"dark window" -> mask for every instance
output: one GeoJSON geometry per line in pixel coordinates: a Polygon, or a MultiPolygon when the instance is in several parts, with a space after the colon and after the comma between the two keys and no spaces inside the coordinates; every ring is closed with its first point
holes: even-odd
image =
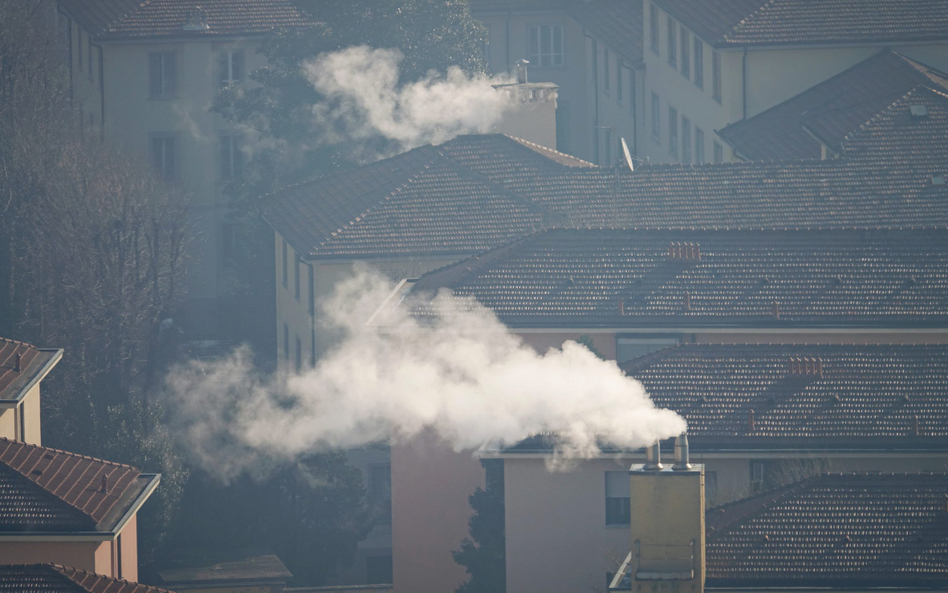
{"type": "Polygon", "coordinates": [[[723,152],[723,146],[715,140],[713,143],[713,163],[721,163],[724,161],[723,152]]]}
{"type": "Polygon", "coordinates": [[[301,372],[302,368],[302,349],[301,340],[298,335],[295,338],[295,369],[297,373],[301,372]]]}
{"type": "Polygon", "coordinates": [[[371,556],[366,558],[366,562],[367,580],[369,584],[392,584],[392,555],[387,556],[371,556]]]}
{"type": "Polygon", "coordinates": [[[300,300],[301,292],[301,260],[297,254],[294,259],[294,295],[297,302],[300,300]]]}
{"type": "Polygon", "coordinates": [[[677,158],[678,156],[678,114],[676,109],[670,106],[668,108],[668,124],[669,154],[677,158]]]}
{"type": "Polygon", "coordinates": [[[622,103],[624,99],[624,80],[629,76],[625,74],[627,71],[626,69],[621,67],[620,63],[617,60],[617,65],[616,72],[617,76],[616,87],[616,94],[617,102],[622,103]]]}
{"type": "Polygon", "coordinates": [[[630,496],[630,483],[628,471],[605,472],[605,491],[606,525],[628,525],[631,521],[630,496]]]}
{"type": "Polygon", "coordinates": [[[177,89],[176,84],[176,57],[174,52],[151,52],[149,55],[149,93],[151,98],[166,98],[173,97],[176,93],[177,89]]]}
{"type": "Polygon", "coordinates": [[[315,367],[316,363],[316,341],[315,330],[314,327],[311,331],[311,345],[310,362],[311,366],[315,367]]]}
{"type": "Polygon", "coordinates": [[[690,37],[685,27],[681,24],[680,29],[681,59],[680,70],[682,75],[690,79],[690,37]]]}
{"type": "Polygon", "coordinates": [[[370,502],[372,506],[376,523],[386,525],[391,524],[391,467],[388,463],[369,466],[369,489],[368,493],[370,502]]]}
{"type": "Polygon", "coordinates": [[[284,322],[283,329],[283,333],[284,359],[288,362],[290,358],[290,349],[289,332],[288,325],[284,322]]]}
{"type": "Polygon", "coordinates": [[[699,37],[695,36],[693,49],[694,53],[694,84],[703,90],[703,43],[699,37]]]}
{"type": "Polygon", "coordinates": [[[157,176],[164,180],[173,180],[177,178],[176,171],[176,145],[175,138],[171,136],[156,136],[151,137],[151,152],[152,160],[157,176]]]}
{"type": "Polygon", "coordinates": [[[659,36],[659,12],[653,3],[649,3],[649,28],[650,34],[649,38],[650,44],[650,48],[655,54],[659,54],[659,47],[660,43],[659,36]]]}
{"type": "Polygon", "coordinates": [[[652,92],[651,99],[651,133],[654,140],[660,143],[660,136],[661,132],[660,125],[660,101],[658,95],[652,92]]]}
{"type": "Polygon", "coordinates": [[[554,24],[529,26],[528,43],[528,59],[531,65],[538,66],[562,66],[564,62],[564,49],[563,26],[554,24]]]}
{"type": "Polygon", "coordinates": [[[610,90],[611,86],[611,76],[610,57],[610,53],[608,49],[604,48],[603,53],[603,86],[606,93],[608,94],[610,90]]]}
{"type": "Polygon", "coordinates": [[[717,102],[721,103],[722,99],[722,78],[720,53],[716,51],[712,51],[712,96],[717,102]]]}
{"type": "Polygon", "coordinates": [[[307,264],[307,268],[308,304],[308,311],[310,315],[314,315],[315,309],[315,297],[314,292],[315,288],[314,281],[314,268],[312,264],[307,264]]]}
{"type": "Polygon", "coordinates": [[[570,153],[570,106],[567,100],[557,100],[555,117],[556,121],[556,147],[558,151],[570,153]]]}
{"type": "Polygon", "coordinates": [[[689,119],[683,116],[681,117],[681,151],[682,155],[681,160],[684,163],[691,163],[691,150],[692,146],[691,131],[691,123],[689,119]]]}
{"type": "Polygon", "coordinates": [[[244,164],[244,154],[240,137],[233,134],[226,134],[221,136],[220,142],[221,154],[221,179],[226,181],[237,180],[243,178],[244,164]]]}
{"type": "Polygon", "coordinates": [[[667,24],[667,39],[668,61],[669,64],[677,68],[677,34],[676,36],[677,27],[675,21],[668,16],[666,20],[667,24]]]}
{"type": "Polygon", "coordinates": [[[228,86],[241,82],[244,77],[244,50],[240,49],[219,52],[219,83],[222,88],[228,86]]]}
{"type": "Polygon", "coordinates": [[[695,129],[695,144],[694,151],[695,163],[700,165],[705,163],[705,142],[704,133],[702,129],[696,126],[695,129]]]}
{"type": "Polygon", "coordinates": [[[282,242],[282,283],[284,287],[288,287],[288,244],[285,238],[282,242]]]}

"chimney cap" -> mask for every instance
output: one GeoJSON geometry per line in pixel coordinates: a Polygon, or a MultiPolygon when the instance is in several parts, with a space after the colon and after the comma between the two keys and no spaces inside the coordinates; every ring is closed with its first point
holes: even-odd
{"type": "Polygon", "coordinates": [[[528,60],[522,58],[515,63],[517,67],[517,82],[520,84],[524,84],[528,83],[528,67],[530,63],[528,60]]]}
{"type": "Polygon", "coordinates": [[[653,443],[646,448],[646,462],[642,469],[645,470],[650,470],[659,471],[663,469],[663,466],[661,462],[661,457],[660,442],[657,438],[653,443]]]}
{"type": "Polygon", "coordinates": [[[692,469],[692,464],[690,464],[689,446],[688,442],[687,433],[685,431],[676,437],[675,444],[675,462],[671,470],[679,471],[692,469]]]}

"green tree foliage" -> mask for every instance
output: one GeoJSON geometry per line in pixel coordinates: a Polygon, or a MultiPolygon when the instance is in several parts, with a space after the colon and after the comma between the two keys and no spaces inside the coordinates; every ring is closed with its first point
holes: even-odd
{"type": "Polygon", "coordinates": [[[459,550],[453,552],[454,561],[465,567],[470,578],[457,589],[456,593],[505,593],[506,586],[505,516],[503,494],[503,467],[487,467],[487,489],[477,488],[469,498],[473,513],[469,521],[470,538],[464,539],[459,550]]]}
{"type": "Polygon", "coordinates": [[[606,360],[606,357],[595,347],[593,338],[588,334],[582,334],[577,338],[576,342],[586,348],[597,357],[602,360],[606,360]]]}
{"type": "Polygon", "coordinates": [[[42,405],[44,444],[135,465],[143,470],[164,473],[160,492],[144,509],[141,524],[141,560],[147,564],[160,547],[187,475],[158,423],[161,411],[147,399],[165,362],[159,329],[161,320],[174,308],[180,294],[186,199],[177,192],[168,191],[139,164],[107,149],[71,105],[63,42],[55,32],[55,4],[41,0],[0,0],[0,283],[0,335],[66,350],[62,362],[44,382],[42,405]]]}

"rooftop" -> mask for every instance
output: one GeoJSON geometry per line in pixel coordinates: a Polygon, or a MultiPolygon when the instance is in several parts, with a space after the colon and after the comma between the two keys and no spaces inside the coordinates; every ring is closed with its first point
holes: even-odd
{"type": "Polygon", "coordinates": [[[948,40],[948,0],[824,0],[817,2],[810,0],[703,0],[697,3],[691,0],[653,0],[712,45],[718,47],[739,46],[821,44],[852,44],[883,45],[896,42],[903,43],[948,40]]]}
{"type": "MultiPolygon", "coordinates": [[[[586,229],[552,229],[537,233],[422,276],[411,290],[419,298],[447,287],[460,297],[472,297],[491,310],[511,328],[692,328],[703,327],[788,328],[815,327],[928,328],[948,326],[948,234],[944,231],[833,231],[801,230],[763,231],[709,231],[586,229]]],[[[434,308],[445,306],[422,299],[412,304],[412,314],[421,319],[434,314],[434,308]]]]}
{"type": "Polygon", "coordinates": [[[917,87],[928,87],[945,92],[948,88],[948,78],[943,74],[886,48],[873,56],[788,100],[750,118],[730,124],[717,133],[746,160],[760,160],[806,158],[821,159],[821,142],[838,153],[842,140],[876,115],[917,87]]]}
{"type": "Polygon", "coordinates": [[[644,165],[632,171],[597,167],[564,154],[501,135],[462,136],[436,147],[427,146],[350,171],[287,187],[263,199],[265,215],[270,224],[300,252],[310,258],[461,257],[498,246],[542,228],[561,227],[676,228],[948,228],[948,185],[934,182],[944,178],[948,156],[948,94],[918,86],[900,96],[839,140],[840,158],[824,161],[807,159],[700,165],[644,165]],[[923,107],[923,118],[911,113],[923,107]]]}
{"type": "Polygon", "coordinates": [[[174,593],[167,590],[109,577],[73,568],[52,564],[33,564],[31,565],[0,565],[0,590],[11,593],[174,593]]]}
{"type": "Polygon", "coordinates": [[[0,404],[19,402],[29,391],[62,357],[62,350],[56,349],[40,349],[23,342],[0,338],[0,404]]]}
{"type": "Polygon", "coordinates": [[[872,588],[943,587],[948,585],[948,474],[883,474],[822,474],[782,488],[706,511],[706,560],[708,587],[821,587],[872,588]]]}
{"type": "Polygon", "coordinates": [[[127,513],[142,503],[151,493],[160,478],[155,475],[143,475],[134,467],[45,447],[0,438],[0,533],[64,532],[81,532],[110,531],[121,524],[127,513]]]}
{"type": "Polygon", "coordinates": [[[299,10],[292,0],[204,0],[197,2],[190,0],[58,0],[64,10],[82,24],[94,38],[101,40],[121,40],[160,37],[206,37],[251,35],[267,33],[280,29],[308,26],[313,24],[306,14],[299,10]],[[204,26],[185,26],[195,19],[204,26]],[[196,6],[200,6],[204,13],[199,15],[194,12],[196,6]]]}
{"type": "Polygon", "coordinates": [[[592,34],[629,62],[631,66],[636,67],[643,61],[643,0],[594,0],[584,3],[576,3],[568,13],[592,34]]]}

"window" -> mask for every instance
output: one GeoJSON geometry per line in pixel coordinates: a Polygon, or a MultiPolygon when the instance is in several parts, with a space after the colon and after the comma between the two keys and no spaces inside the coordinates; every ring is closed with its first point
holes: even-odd
{"type": "Polygon", "coordinates": [[[653,92],[651,96],[651,133],[653,138],[656,142],[660,142],[660,101],[658,95],[653,92]]]}
{"type": "Polygon", "coordinates": [[[283,240],[282,245],[282,283],[284,287],[288,287],[288,244],[286,240],[283,240]]]}
{"type": "Polygon", "coordinates": [[[702,129],[696,126],[694,131],[695,133],[695,142],[694,151],[695,163],[700,165],[705,163],[705,153],[704,149],[705,143],[704,133],[702,129]]]}
{"type": "Polygon", "coordinates": [[[607,130],[602,130],[604,143],[602,153],[603,157],[601,165],[609,167],[614,166],[613,157],[613,147],[614,141],[612,129],[605,129],[607,130]]]}
{"type": "Polygon", "coordinates": [[[751,491],[754,493],[759,493],[763,491],[764,487],[764,462],[757,462],[751,461],[750,478],[751,491]]]}
{"type": "Polygon", "coordinates": [[[636,90],[636,82],[635,75],[634,71],[629,70],[629,99],[628,101],[629,113],[635,116],[636,90]]]}
{"type": "Polygon", "coordinates": [[[392,555],[386,556],[370,556],[366,558],[367,583],[371,584],[388,584],[392,583],[392,555]]]}
{"type": "Polygon", "coordinates": [[[668,16],[666,20],[667,24],[667,39],[668,63],[672,66],[677,68],[677,40],[676,29],[677,29],[675,21],[668,16]]]}
{"type": "Polygon", "coordinates": [[[151,139],[151,154],[152,160],[157,176],[164,180],[172,180],[176,179],[176,145],[174,136],[164,135],[153,135],[151,139]]]}
{"type": "Polygon", "coordinates": [[[311,342],[310,365],[315,367],[316,363],[316,343],[315,328],[311,328],[311,342]]]}
{"type": "Polygon", "coordinates": [[[220,142],[221,154],[221,179],[226,181],[237,180],[243,178],[244,164],[244,153],[242,149],[242,144],[240,136],[233,134],[226,134],[221,136],[220,142]]]}
{"type": "Polygon", "coordinates": [[[691,144],[692,140],[691,135],[691,121],[686,117],[682,116],[681,121],[681,151],[682,155],[681,160],[684,163],[691,163],[691,144]]]}
{"type": "Polygon", "coordinates": [[[680,71],[683,76],[690,79],[690,37],[688,31],[682,24],[680,28],[681,62],[680,67],[680,71]]]}
{"type": "Polygon", "coordinates": [[[221,51],[219,55],[219,84],[221,88],[242,82],[244,77],[244,51],[243,49],[221,51]]]}
{"type": "Polygon", "coordinates": [[[295,369],[297,373],[300,373],[302,369],[302,351],[301,340],[298,335],[295,338],[295,369]]]}
{"type": "Polygon", "coordinates": [[[649,3],[649,29],[650,33],[649,37],[650,41],[650,48],[655,54],[659,54],[659,46],[660,42],[659,37],[659,12],[653,3],[649,3]]]}
{"type": "Polygon", "coordinates": [[[668,149],[670,155],[677,158],[678,156],[678,114],[676,109],[670,106],[668,108],[668,134],[669,144],[668,149]]]}
{"type": "Polygon", "coordinates": [[[289,331],[288,326],[285,322],[283,325],[283,335],[284,357],[287,362],[288,362],[290,358],[290,352],[289,331]]]}
{"type": "Polygon", "coordinates": [[[314,268],[312,264],[307,264],[307,269],[308,279],[307,283],[308,287],[308,311],[311,316],[314,315],[315,306],[314,285],[314,268]]]}
{"type": "Polygon", "coordinates": [[[368,497],[373,509],[373,513],[377,524],[391,525],[391,466],[388,464],[378,464],[369,466],[368,485],[368,497]]]}
{"type": "Polygon", "coordinates": [[[149,93],[151,98],[169,98],[174,96],[177,90],[176,85],[176,57],[174,52],[151,52],[149,55],[149,93]]]}
{"type": "Polygon", "coordinates": [[[294,296],[297,302],[299,302],[301,294],[301,261],[298,254],[296,254],[294,260],[294,296]]]}
{"type": "Polygon", "coordinates": [[[625,81],[631,80],[631,71],[628,69],[617,65],[617,100],[620,104],[624,101],[625,87],[625,81]]]}
{"type": "Polygon", "coordinates": [[[721,163],[724,161],[723,152],[723,148],[721,144],[714,140],[713,145],[713,163],[721,163]]]}
{"type": "Polygon", "coordinates": [[[671,336],[665,335],[657,337],[648,337],[626,336],[616,338],[616,360],[620,363],[651,353],[676,344],[679,342],[679,338],[671,336]]]}
{"type": "Polygon", "coordinates": [[[563,29],[561,25],[546,24],[529,27],[529,35],[528,44],[529,52],[528,59],[532,65],[543,67],[564,65],[564,50],[563,29]]]}
{"type": "Polygon", "coordinates": [[[720,53],[716,51],[712,51],[712,96],[717,102],[722,103],[722,78],[720,53]]]}
{"type": "Polygon", "coordinates": [[[605,485],[606,525],[629,525],[631,521],[630,496],[630,486],[629,475],[627,471],[606,471],[605,476],[605,485]]]}
{"type": "Polygon", "coordinates": [[[603,85],[605,93],[608,95],[611,87],[611,78],[610,55],[609,50],[604,48],[603,53],[603,85]]]}
{"type": "Polygon", "coordinates": [[[694,56],[694,84],[698,87],[703,89],[703,45],[703,41],[695,35],[693,48],[694,56]]]}

